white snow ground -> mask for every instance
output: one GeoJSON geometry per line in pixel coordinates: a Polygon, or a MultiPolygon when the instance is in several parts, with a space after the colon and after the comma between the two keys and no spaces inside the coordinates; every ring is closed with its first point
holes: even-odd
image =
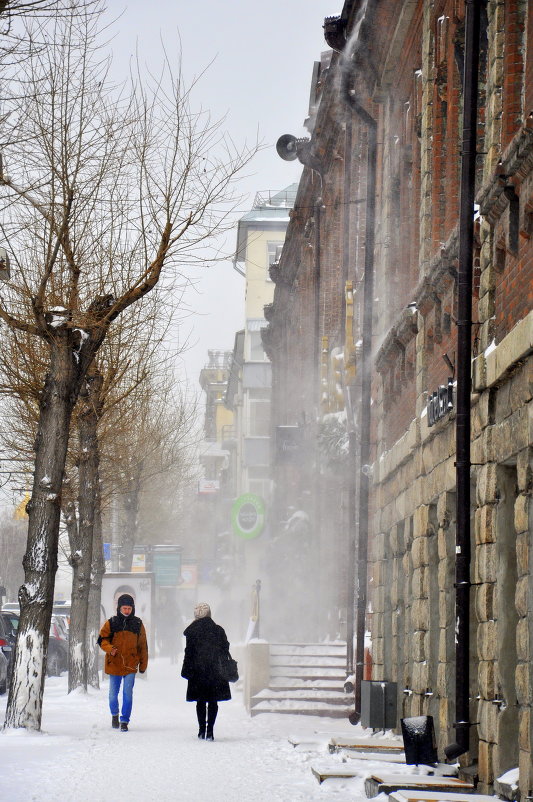
{"type": "MultiPolygon", "coordinates": [[[[6,802],[155,802],[312,802],[318,800],[365,800],[363,777],[383,764],[349,759],[350,767],[360,767],[360,776],[347,780],[329,779],[319,785],[310,768],[313,763],[342,761],[341,755],[328,756],[326,745],[331,736],[370,736],[369,732],[353,726],[344,720],[286,714],[264,714],[250,718],[243,705],[241,693],[232,686],[233,701],[220,703],[214,743],[197,740],[195,704],[185,702],[186,681],[179,677],[179,667],[161,658],[151,661],[146,681],[140,678],[136,682],[130,731],[126,733],[111,729],[107,697],[107,681],[98,692],[66,694],[67,676],[46,679],[41,733],[9,729],[0,733],[0,799],[6,802]],[[307,743],[294,747],[288,742],[288,736],[305,734],[307,743]]],[[[0,722],[3,722],[7,695],[0,697],[0,722]]]]}

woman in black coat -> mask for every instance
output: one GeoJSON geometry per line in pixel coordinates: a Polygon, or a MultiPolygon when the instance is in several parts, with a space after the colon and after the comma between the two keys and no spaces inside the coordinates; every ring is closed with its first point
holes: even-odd
{"type": "Polygon", "coordinates": [[[181,676],[188,679],[186,701],[195,701],[199,727],[198,738],[214,741],[213,730],[218,711],[218,702],[232,699],[229,684],[220,674],[220,659],[227,660],[229,655],[229,644],[224,629],[212,620],[209,604],[201,603],[194,608],[194,621],[185,629],[186,645],[181,676]]]}

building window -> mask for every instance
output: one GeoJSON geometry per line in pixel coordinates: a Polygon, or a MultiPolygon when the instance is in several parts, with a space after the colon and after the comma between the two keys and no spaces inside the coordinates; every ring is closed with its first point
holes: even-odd
{"type": "Polygon", "coordinates": [[[249,437],[268,437],[270,434],[270,393],[259,390],[249,390],[249,437]]]}
{"type": "MultiPolygon", "coordinates": [[[[278,241],[268,241],[267,244],[267,249],[268,267],[277,262],[278,262],[281,255],[281,251],[284,244],[278,241]]],[[[266,277],[268,281],[271,281],[270,275],[268,269],[266,277]]]]}
{"type": "Polygon", "coordinates": [[[261,336],[261,331],[253,331],[249,332],[250,350],[250,361],[266,361],[266,355],[264,351],[261,336]]]}
{"type": "Polygon", "coordinates": [[[255,466],[248,469],[248,486],[249,492],[256,494],[263,498],[268,498],[270,489],[269,467],[263,466],[255,466]]]}

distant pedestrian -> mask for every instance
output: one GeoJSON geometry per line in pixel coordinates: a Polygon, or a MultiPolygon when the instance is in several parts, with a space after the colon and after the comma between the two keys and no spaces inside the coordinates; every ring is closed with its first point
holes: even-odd
{"type": "Polygon", "coordinates": [[[198,738],[214,741],[214,726],[218,711],[218,702],[232,699],[228,681],[220,675],[220,662],[229,659],[229,644],[224,629],[212,620],[210,606],[206,603],[199,603],[194,610],[194,620],[184,631],[186,642],[183,665],[181,675],[188,680],[186,701],[196,701],[196,708],[199,727],[198,738]]]}
{"type": "Polygon", "coordinates": [[[127,733],[132,708],[133,690],[137,669],[141,674],[146,671],[148,660],[148,651],[146,633],[141,619],[135,616],[135,606],[133,596],[125,593],[118,598],[117,615],[107,620],[101,628],[98,643],[106,654],[104,671],[109,675],[109,705],[112,718],[112,727],[127,733]],[[118,695],[122,683],[122,706],[119,720],[119,706],[118,695]]]}

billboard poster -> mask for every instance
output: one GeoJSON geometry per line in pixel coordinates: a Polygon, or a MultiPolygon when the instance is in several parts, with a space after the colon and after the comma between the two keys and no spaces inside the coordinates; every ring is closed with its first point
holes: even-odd
{"type": "Polygon", "coordinates": [[[141,572],[146,572],[146,556],[144,552],[142,553],[134,553],[132,561],[132,572],[138,573],[141,572]]]}
{"type": "Polygon", "coordinates": [[[195,564],[183,564],[181,570],[181,584],[178,586],[180,590],[187,590],[196,589],[198,582],[198,566],[195,564]]]}

